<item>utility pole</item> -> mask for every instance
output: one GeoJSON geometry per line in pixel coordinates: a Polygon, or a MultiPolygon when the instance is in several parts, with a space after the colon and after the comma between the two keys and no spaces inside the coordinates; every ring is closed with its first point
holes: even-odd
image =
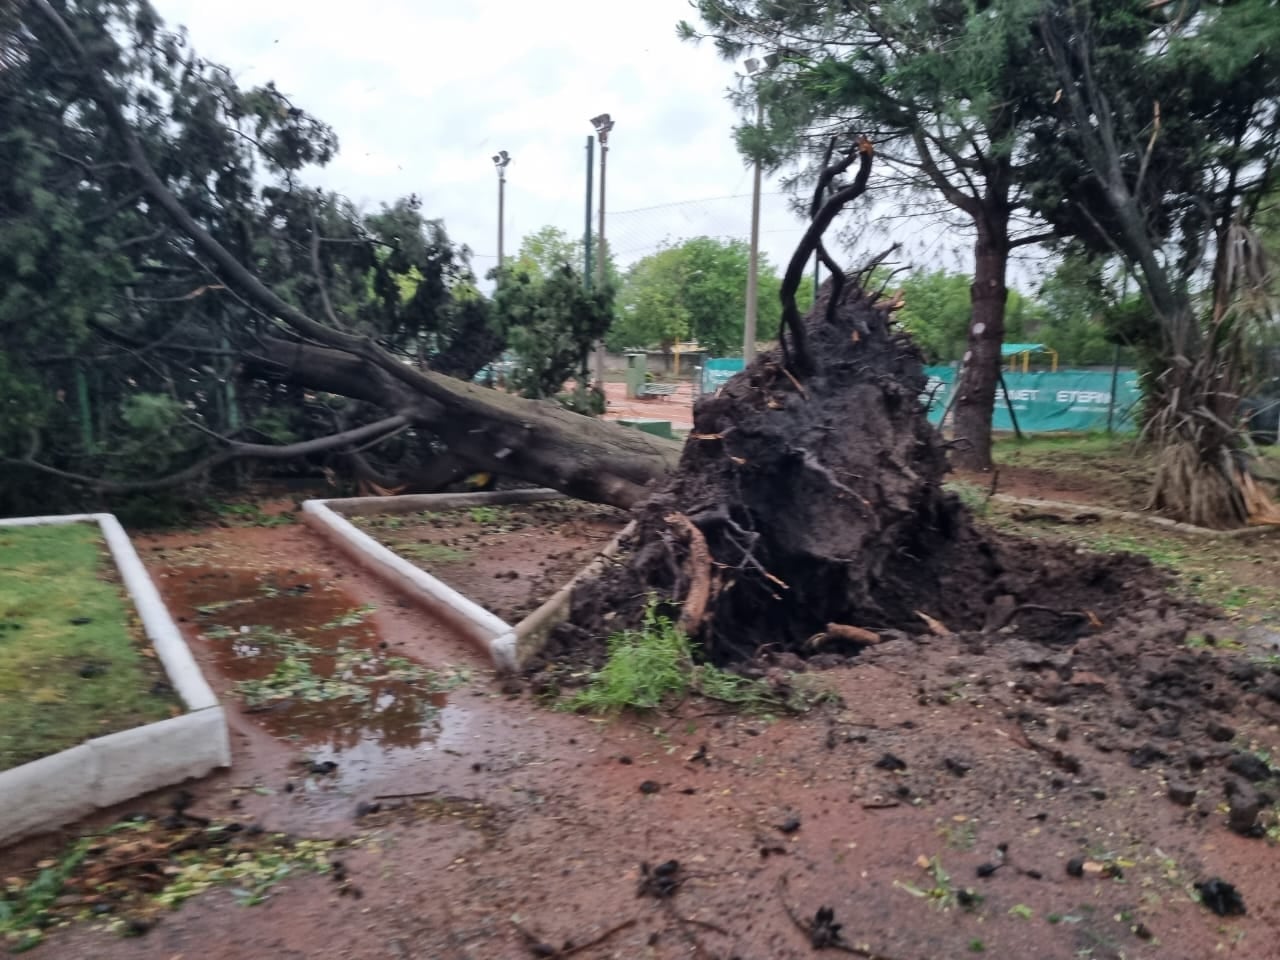
{"type": "MultiPolygon", "coordinates": [[[[758,312],[758,282],[760,214],[762,179],[762,165],[758,155],[754,163],[751,225],[750,232],[750,245],[746,297],[743,350],[744,364],[749,364],[755,359],[756,351],[758,312]]],[[[763,102],[757,94],[757,127],[762,129],[764,120],[763,102]]]]}
{"type": "MultiPolygon", "coordinates": [[[[749,364],[755,359],[758,318],[758,284],[760,213],[762,182],[762,163],[758,151],[754,160],[750,246],[746,295],[743,346],[744,363],[749,364]]],[[[764,131],[764,108],[759,87],[760,76],[777,65],[779,58],[778,54],[770,53],[763,58],[763,62],[754,58],[747,59],[744,65],[749,78],[754,81],[756,106],[756,131],[764,131]]]]}
{"type": "Polygon", "coordinates": [[[590,291],[592,284],[592,215],[593,185],[593,153],[594,139],[591,135],[586,138],[586,186],[584,236],[583,240],[584,260],[584,285],[586,290],[590,291]]]}
{"type": "Polygon", "coordinates": [[[492,157],[498,176],[498,267],[500,271],[504,264],[504,216],[505,194],[505,170],[511,159],[507,151],[501,150],[492,157]]]}
{"type": "MultiPolygon", "coordinates": [[[[600,144],[600,178],[598,226],[598,241],[599,247],[596,265],[596,288],[603,290],[605,285],[606,246],[605,231],[607,154],[608,150],[608,135],[615,125],[609,113],[604,113],[590,119],[600,144]]],[[[605,362],[605,349],[603,341],[598,341],[595,350],[595,378],[600,389],[604,390],[605,362]]]]}

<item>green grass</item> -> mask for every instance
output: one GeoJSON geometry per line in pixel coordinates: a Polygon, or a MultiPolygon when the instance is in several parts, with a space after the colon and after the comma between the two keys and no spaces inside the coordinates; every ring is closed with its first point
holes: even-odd
{"type": "Polygon", "coordinates": [[[990,512],[991,501],[989,491],[967,481],[958,479],[947,480],[943,485],[945,490],[955,493],[965,505],[975,516],[984,517],[990,512]]]}
{"type": "Polygon", "coordinates": [[[1015,463],[1030,466],[1063,467],[1063,454],[1079,457],[1134,460],[1134,439],[1132,435],[1108,435],[1104,432],[1083,434],[1045,434],[1029,436],[1022,440],[1012,437],[999,438],[993,445],[993,457],[997,463],[1015,463]]]}
{"type": "Polygon", "coordinates": [[[177,704],[172,694],[156,695],[149,691],[162,674],[156,665],[146,659],[130,625],[133,612],[118,585],[102,578],[113,569],[96,525],[80,523],[56,526],[0,527],[0,769],[6,769],[65,749],[87,739],[166,718],[177,704]]]}
{"type": "Polygon", "coordinates": [[[406,558],[415,562],[441,564],[456,563],[467,558],[469,554],[466,550],[459,549],[435,543],[419,543],[415,544],[393,543],[392,549],[406,558]]]}
{"type": "Polygon", "coordinates": [[[694,693],[751,711],[788,707],[801,710],[805,704],[791,704],[782,700],[762,681],[741,677],[708,664],[695,664],[689,639],[666,617],[659,614],[652,601],[646,610],[642,629],[619,632],[607,639],[607,662],[584,690],[569,699],[564,705],[568,710],[601,713],[615,713],[626,709],[651,710],[694,693]]]}
{"type": "Polygon", "coordinates": [[[483,506],[478,506],[468,509],[467,514],[472,521],[479,525],[492,525],[504,521],[509,516],[509,511],[501,507],[483,506]]]}

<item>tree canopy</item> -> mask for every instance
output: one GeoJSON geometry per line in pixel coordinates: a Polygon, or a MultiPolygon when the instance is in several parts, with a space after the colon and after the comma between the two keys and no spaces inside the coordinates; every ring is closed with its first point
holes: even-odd
{"type": "MultiPolygon", "coordinates": [[[[45,25],[36,17],[9,25],[0,88],[0,254],[0,457],[41,462],[59,470],[126,482],[140,473],[161,474],[197,463],[227,443],[295,442],[358,426],[373,415],[359,404],[242,377],[242,353],[278,329],[279,320],[231,289],[212,262],[156,209],[97,102],[88,96],[65,44],[45,41],[45,25]]],[[[339,148],[336,134],[271,85],[242,90],[224,68],[198,57],[183,34],[166,30],[150,4],[136,0],[86,0],[76,5],[70,26],[121,104],[159,179],[201,228],[259,275],[285,301],[351,335],[372,337],[398,356],[468,377],[503,346],[468,266],[466,249],[453,243],[440,222],[425,218],[419,198],[406,197],[375,212],[361,212],[342,197],[308,188],[299,180],[304,167],[327,164],[339,148]]],[[[28,472],[6,485],[8,497],[46,498],[59,488],[28,472]]],[[[402,441],[392,456],[413,452],[402,441]]]]}
{"type": "Polygon", "coordinates": [[[803,0],[704,0],[695,4],[703,28],[682,22],[679,32],[689,40],[711,37],[724,58],[737,58],[759,50],[777,62],[733,95],[741,105],[761,103],[765,123],[743,125],[737,136],[743,154],[775,167],[791,161],[806,168],[805,185],[817,178],[829,155],[831,137],[869,136],[881,157],[897,174],[892,186],[924,203],[926,210],[951,207],[973,226],[975,270],[965,363],[955,405],[956,430],[968,441],[952,452],[959,463],[976,468],[990,467],[991,420],[1005,324],[1006,276],[1010,250],[1042,238],[1042,231],[1020,229],[1019,213],[1024,211],[1018,146],[1035,111],[1025,97],[1037,70],[1033,29],[1036,0],[997,0],[976,6],[955,2],[908,0],[889,4],[852,0],[818,4],[803,0]]]}
{"type": "MultiPolygon", "coordinates": [[[[612,350],[659,345],[667,347],[678,341],[694,340],[716,355],[736,354],[742,350],[750,250],[744,241],[703,236],[668,245],[634,263],[623,276],[617,302],[617,319],[607,340],[612,350]]],[[[765,255],[760,254],[758,272],[758,330],[761,341],[773,338],[781,318],[780,277],[765,255]]],[[[797,297],[803,310],[812,302],[812,286],[803,284],[797,297]]]]}

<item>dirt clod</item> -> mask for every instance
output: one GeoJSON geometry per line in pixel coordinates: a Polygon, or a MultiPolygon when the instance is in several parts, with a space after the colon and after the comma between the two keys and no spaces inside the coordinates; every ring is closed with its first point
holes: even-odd
{"type": "Polygon", "coordinates": [[[892,772],[906,770],[908,766],[906,762],[892,753],[886,752],[872,765],[876,768],[892,772]]]}
{"type": "Polygon", "coordinates": [[[1194,803],[1197,793],[1196,787],[1179,781],[1170,781],[1167,786],[1167,794],[1170,800],[1176,804],[1183,806],[1190,806],[1194,803]]]}
{"type": "Polygon", "coordinates": [[[1228,818],[1228,825],[1232,831],[1244,836],[1255,836],[1259,833],[1257,819],[1263,807],[1263,801],[1257,790],[1249,783],[1236,779],[1229,779],[1226,784],[1229,807],[1228,818]]]}
{"type": "Polygon", "coordinates": [[[1237,752],[1228,760],[1227,769],[1231,772],[1251,782],[1258,782],[1268,779],[1272,774],[1270,766],[1256,755],[1251,753],[1237,752]]]}
{"type": "Polygon", "coordinates": [[[1203,905],[1219,916],[1243,915],[1247,912],[1242,896],[1231,883],[1215,877],[1203,882],[1196,882],[1195,887],[1200,894],[1203,905]]]}
{"type": "Polygon", "coordinates": [[[649,896],[659,899],[667,899],[674,895],[684,881],[678,860],[671,859],[651,868],[648,863],[641,863],[641,878],[638,890],[638,896],[649,896]]]}

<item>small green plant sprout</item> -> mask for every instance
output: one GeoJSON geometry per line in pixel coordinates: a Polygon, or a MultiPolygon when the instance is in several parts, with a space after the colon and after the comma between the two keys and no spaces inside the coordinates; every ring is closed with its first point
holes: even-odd
{"type": "Polygon", "coordinates": [[[565,709],[598,713],[615,713],[625,709],[650,710],[693,693],[751,710],[785,707],[785,703],[764,681],[745,678],[708,664],[696,664],[689,638],[667,617],[659,612],[657,598],[651,598],[646,608],[640,629],[622,631],[607,639],[607,661],[587,687],[567,701],[565,709]]]}
{"type": "Polygon", "coordinates": [[[501,508],[488,506],[475,506],[468,511],[469,518],[478,525],[490,525],[498,523],[506,517],[506,511],[501,508]]]}
{"type": "Polygon", "coordinates": [[[926,858],[922,856],[917,859],[917,865],[923,869],[931,880],[931,886],[925,888],[912,882],[895,880],[893,885],[913,896],[927,901],[933,907],[940,910],[946,910],[958,904],[958,896],[950,876],[945,870],[938,857],[926,858]]]}

